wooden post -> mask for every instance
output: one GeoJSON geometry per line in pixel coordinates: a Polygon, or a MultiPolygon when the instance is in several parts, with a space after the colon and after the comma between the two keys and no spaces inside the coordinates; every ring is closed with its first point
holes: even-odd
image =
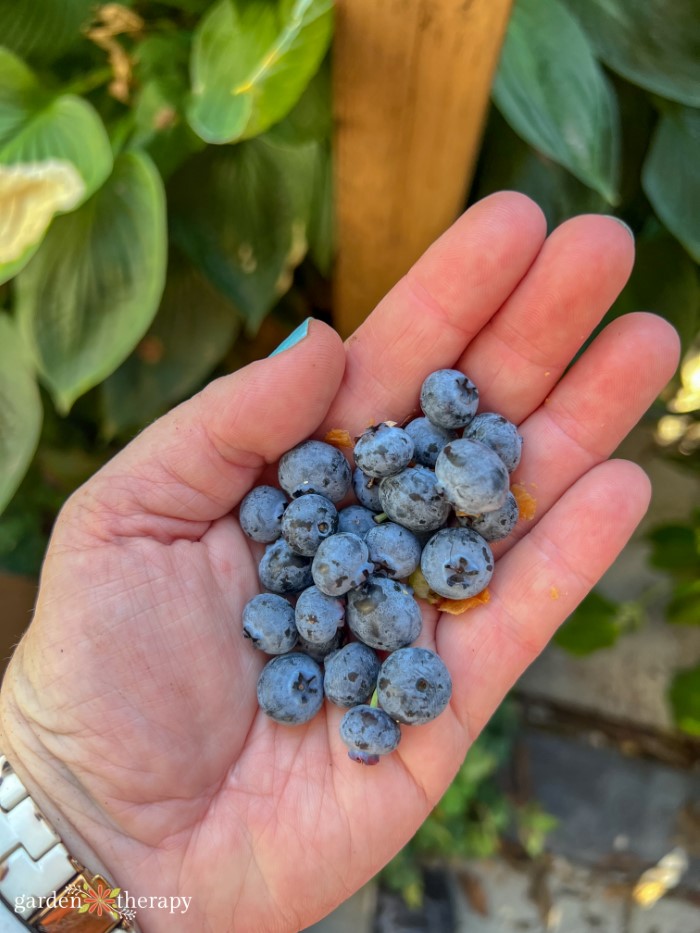
{"type": "Polygon", "coordinates": [[[37,581],[26,577],[10,575],[0,572],[0,652],[0,680],[15,646],[30,623],[37,590],[37,581]]]}
{"type": "Polygon", "coordinates": [[[347,337],[437,236],[454,220],[463,205],[477,155],[493,77],[513,0],[337,0],[334,48],[335,177],[337,256],[334,277],[334,323],[342,335],[347,337]]]}

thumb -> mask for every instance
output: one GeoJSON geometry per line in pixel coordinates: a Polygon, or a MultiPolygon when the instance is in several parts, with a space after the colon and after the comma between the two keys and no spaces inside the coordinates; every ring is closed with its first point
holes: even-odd
{"type": "MultiPolygon", "coordinates": [[[[142,523],[145,516],[205,524],[228,513],[251,487],[263,468],[316,430],[331,405],[344,375],[345,355],[342,341],[335,331],[321,322],[309,318],[272,356],[211,382],[202,391],[148,427],[84,486],[78,495],[89,498],[90,512],[109,517],[109,531],[118,534],[154,534],[151,522],[142,523]]],[[[173,535],[184,533],[178,524],[168,528],[173,535]]],[[[197,535],[196,527],[187,536],[197,535]]]]}

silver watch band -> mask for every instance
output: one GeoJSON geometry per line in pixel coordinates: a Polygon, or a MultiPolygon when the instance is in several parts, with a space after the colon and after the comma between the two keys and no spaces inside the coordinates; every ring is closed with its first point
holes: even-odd
{"type": "MultiPolygon", "coordinates": [[[[84,924],[61,927],[60,918],[51,915],[51,900],[61,891],[68,902],[67,884],[74,881],[80,884],[91,876],[71,857],[60,839],[30,796],[4,755],[0,755],[0,897],[9,910],[0,910],[0,933],[48,929],[93,929],[92,925],[84,924]]],[[[134,930],[133,926],[121,917],[110,922],[105,916],[104,930],[134,930]]],[[[86,922],[88,917],[79,912],[86,922]]]]}

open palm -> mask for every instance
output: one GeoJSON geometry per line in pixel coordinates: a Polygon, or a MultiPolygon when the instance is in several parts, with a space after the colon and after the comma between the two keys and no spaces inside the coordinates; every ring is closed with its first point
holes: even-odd
{"type": "Polygon", "coordinates": [[[518,194],[498,194],[474,206],[432,247],[343,348],[335,332],[317,321],[297,346],[218,381],[148,428],[72,497],[58,520],[44,568],[35,619],[11,662],[0,705],[4,751],[77,856],[135,895],[178,895],[193,898],[185,916],[149,909],[137,917],[144,931],[297,931],[322,916],[367,880],[408,840],[448,786],[471,743],[515,680],[617,555],[647,508],[647,477],[632,463],[604,461],[652,401],[677,364],[677,340],[672,328],[650,314],[629,315],[612,323],[565,375],[564,370],[624,285],[634,256],[631,237],[610,218],[588,216],[566,223],[545,240],[544,220],[536,205],[518,194]],[[397,752],[369,770],[350,761],[337,733],[342,710],[330,707],[305,727],[277,726],[258,711],[254,685],[264,660],[241,636],[241,607],[258,590],[257,553],[242,534],[232,509],[284,451],[307,437],[337,426],[358,434],[370,422],[412,414],[423,377],[439,367],[460,367],[480,386],[482,410],[497,410],[522,426],[524,456],[515,478],[537,498],[537,516],[495,549],[498,559],[489,604],[453,618],[426,607],[420,644],[437,649],[450,668],[455,692],[447,711],[430,725],[406,730],[397,752]]]}

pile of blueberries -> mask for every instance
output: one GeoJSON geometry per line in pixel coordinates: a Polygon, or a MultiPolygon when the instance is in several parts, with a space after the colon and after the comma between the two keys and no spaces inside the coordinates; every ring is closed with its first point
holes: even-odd
{"type": "Polygon", "coordinates": [[[423,415],[401,426],[388,421],[368,428],[354,443],[354,473],[340,449],[322,441],[308,440],[284,454],[279,463],[279,485],[255,487],[240,504],[240,525],[249,538],[267,545],[259,567],[260,582],[266,591],[252,598],[243,609],[243,633],[257,649],[274,656],[263,668],[256,687],[260,708],[277,723],[306,723],[321,710],[324,698],[346,710],[339,732],[353,760],[370,765],[397,748],[401,735],[398,723],[421,725],[438,717],[450,700],[452,685],[446,666],[435,652],[412,645],[421,633],[421,609],[406,581],[420,570],[430,590],[448,600],[462,600],[482,593],[492,577],[495,562],[488,543],[508,536],[518,519],[518,505],[509,487],[509,475],[520,462],[522,440],[515,426],[497,413],[477,413],[479,391],[465,375],[455,370],[438,370],[426,378],[419,399],[423,415]],[[336,508],[348,496],[351,485],[359,504],[336,508]]]}

